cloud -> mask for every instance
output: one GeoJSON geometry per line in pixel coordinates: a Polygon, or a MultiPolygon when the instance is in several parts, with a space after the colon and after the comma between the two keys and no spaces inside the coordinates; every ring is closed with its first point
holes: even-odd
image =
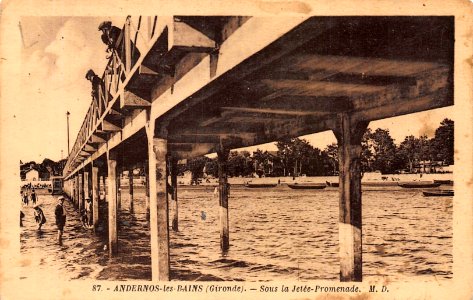
{"type": "Polygon", "coordinates": [[[22,147],[21,159],[38,159],[39,155],[53,159],[59,159],[61,148],[67,154],[66,111],[70,111],[70,135],[71,149],[90,103],[90,83],[85,78],[86,71],[91,68],[95,69],[98,74],[102,71],[106,63],[104,47],[96,28],[96,19],[91,22],[90,18],[70,18],[58,30],[52,41],[43,48],[34,52],[22,61],[22,90],[17,117],[22,125],[21,135],[26,141],[27,147],[22,147]]]}

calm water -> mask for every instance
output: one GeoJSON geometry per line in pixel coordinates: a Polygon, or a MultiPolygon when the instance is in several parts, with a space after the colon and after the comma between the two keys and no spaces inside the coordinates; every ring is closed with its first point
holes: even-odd
{"type": "MultiPolygon", "coordinates": [[[[179,189],[179,233],[170,231],[171,275],[172,280],[238,280],[255,281],[278,280],[314,280],[321,279],[338,280],[339,269],[338,248],[338,189],[332,188],[321,190],[292,190],[285,186],[269,189],[251,189],[233,186],[231,192],[229,204],[230,222],[230,251],[223,257],[219,245],[218,200],[213,187],[183,187],[179,189]]],[[[448,278],[452,277],[452,197],[423,197],[421,191],[395,188],[388,189],[363,190],[363,271],[365,279],[371,276],[386,276],[392,280],[415,276],[448,278]]],[[[55,239],[54,210],[56,198],[48,195],[39,195],[39,200],[48,221],[44,226],[42,234],[36,233],[32,207],[24,207],[23,211],[26,215],[21,234],[21,251],[27,261],[22,269],[22,278],[28,278],[32,270],[47,272],[52,269],[66,279],[85,278],[123,280],[151,280],[150,254],[148,224],[146,220],[144,190],[135,187],[135,210],[130,214],[127,190],[123,190],[118,232],[119,236],[119,254],[112,259],[108,258],[106,231],[106,219],[101,226],[102,234],[96,235],[80,226],[78,215],[69,202],[65,203],[68,216],[63,247],[58,246],[55,239]]],[[[101,202],[101,213],[106,213],[106,203],[101,202]]]]}

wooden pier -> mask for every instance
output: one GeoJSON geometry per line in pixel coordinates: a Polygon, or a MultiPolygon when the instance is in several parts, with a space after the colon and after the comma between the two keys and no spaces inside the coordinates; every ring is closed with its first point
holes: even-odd
{"type": "MultiPolygon", "coordinates": [[[[92,101],[64,169],[66,193],[80,209],[90,196],[93,202],[93,223],[96,227],[100,217],[98,210],[100,176],[106,174],[107,185],[109,253],[114,256],[118,248],[117,215],[120,196],[117,184],[121,171],[140,167],[146,170],[151,242],[152,281],[170,280],[168,193],[173,201],[172,229],[178,230],[178,196],[175,164],[177,160],[218,152],[219,196],[221,248],[226,252],[231,246],[228,206],[230,200],[226,168],[229,150],[329,130],[334,131],[339,147],[340,186],[339,217],[340,281],[362,281],[362,204],[360,166],[361,138],[370,121],[453,105],[453,59],[454,17],[294,17],[290,18],[176,16],[171,17],[129,17],[125,20],[116,49],[103,74],[98,98],[92,101]]],[[[130,178],[130,197],[133,198],[133,182],[130,178]]]]}

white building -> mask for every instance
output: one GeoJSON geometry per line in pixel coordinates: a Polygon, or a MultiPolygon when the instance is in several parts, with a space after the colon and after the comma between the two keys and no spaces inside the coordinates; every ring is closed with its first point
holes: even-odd
{"type": "Polygon", "coordinates": [[[39,180],[39,172],[37,170],[31,169],[30,170],[26,172],[25,176],[26,176],[25,180],[31,182],[31,181],[35,181],[39,180]]]}

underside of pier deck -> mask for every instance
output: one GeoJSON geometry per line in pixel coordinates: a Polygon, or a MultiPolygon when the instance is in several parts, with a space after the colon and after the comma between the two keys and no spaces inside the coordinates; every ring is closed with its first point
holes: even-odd
{"type": "MultiPolygon", "coordinates": [[[[112,57],[102,79],[101,99],[91,105],[65,167],[66,180],[76,180],[73,189],[80,206],[82,197],[79,191],[82,187],[81,173],[92,164],[108,172],[109,232],[110,254],[114,253],[117,247],[116,222],[117,207],[116,170],[118,156],[120,160],[119,169],[146,166],[147,204],[151,224],[153,279],[169,280],[169,242],[167,201],[168,185],[165,178],[167,161],[219,152],[219,197],[221,209],[221,246],[225,252],[230,246],[228,220],[228,194],[225,169],[225,154],[231,149],[251,146],[333,129],[339,143],[340,161],[340,231],[341,281],[362,281],[361,262],[361,199],[359,157],[360,135],[371,121],[453,105],[454,17],[318,17],[272,18],[239,16],[229,17],[182,17],[140,19],[137,24],[148,28],[148,32],[132,34],[133,22],[127,17],[124,28],[124,56],[112,57]]],[[[96,183],[98,170],[92,169],[93,187],[96,183]]],[[[177,209],[177,193],[174,188],[172,194],[177,209]]],[[[177,214],[172,227],[177,230],[177,214]]]]}

